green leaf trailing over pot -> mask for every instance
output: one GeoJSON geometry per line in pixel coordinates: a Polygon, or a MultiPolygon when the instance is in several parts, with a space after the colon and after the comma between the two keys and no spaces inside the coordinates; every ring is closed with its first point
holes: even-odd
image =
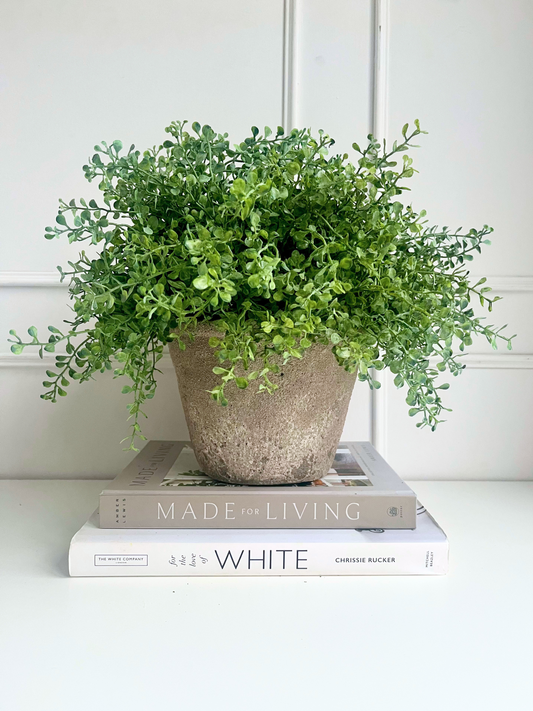
{"type": "Polygon", "coordinates": [[[398,199],[415,171],[407,151],[421,131],[417,120],[413,129],[404,126],[401,139],[389,148],[370,135],[367,147],[352,146],[359,159],[352,163],[347,155],[328,155],[334,141],[321,130],[316,138],[306,128],[290,132],[252,129],[251,136],[232,148],[227,136],[195,122],[189,134],[185,122],[173,122],[166,130],[170,137],[161,146],[140,153],[133,144],[126,154],[120,141],[102,142],[83,170],[88,181],[97,180],[103,201],[61,201],[55,225],[44,229],[47,240],[61,237],[98,246],[96,258],[83,251],[67,271],[58,266],[62,280],[68,277],[74,317],[63,330],[50,326],[47,341],[40,338],[35,327],[28,328],[29,341],[11,331],[12,352],[19,354],[30,346],[55,354],[55,371],[49,371],[42,398],[55,402],[72,380],[82,382],[107,369],[132,381],[122,390],[134,398],[128,408],[133,423],[130,447],[142,436],[139,421],[143,403],[155,394],[155,373],[165,345],[174,339],[183,350],[198,323],[211,321],[223,335],[210,341],[221,365],[214,370],[220,381],[210,394],[223,405],[239,387],[271,392],[277,387],[268,376],[277,369],[272,357],[302,358],[314,342],[329,343],[340,367],[359,374],[359,379],[377,389],[376,372],[389,367],[397,387],[406,387],[409,415],[421,417],[417,425],[435,428],[444,409],[440,395],[449,385],[438,380],[446,370],[456,377],[465,366],[459,358],[476,333],[485,336],[495,348],[499,339],[511,347],[511,339],[473,313],[473,297],[490,310],[498,297],[490,297],[485,278],[473,284],[466,266],[487,240],[491,227],[454,231],[427,225],[424,211],[418,213],[398,199]]]}

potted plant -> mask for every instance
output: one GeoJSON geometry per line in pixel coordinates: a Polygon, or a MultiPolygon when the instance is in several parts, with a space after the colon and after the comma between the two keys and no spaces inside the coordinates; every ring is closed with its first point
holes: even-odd
{"type": "Polygon", "coordinates": [[[122,389],[133,397],[128,409],[132,422],[131,449],[142,435],[140,421],[144,401],[155,396],[157,364],[169,343],[192,441],[199,463],[208,474],[224,481],[259,484],[306,481],[324,474],[333,459],[356,377],[377,389],[376,372],[389,367],[397,387],[406,387],[409,415],[421,417],[416,426],[436,427],[445,408],[440,395],[449,385],[438,380],[445,370],[457,376],[465,366],[458,356],[478,333],[494,344],[501,338],[511,347],[511,340],[473,314],[472,298],[493,308],[484,279],[472,284],[466,265],[481,248],[492,228],[463,232],[427,226],[424,214],[397,200],[415,169],[406,152],[422,129],[403,126],[402,139],[388,148],[370,135],[367,147],[352,146],[360,156],[354,165],[346,155],[327,156],[334,141],[322,131],[314,138],[309,130],[251,130],[251,136],[232,148],[227,135],[193,122],[190,134],[184,122],[174,122],[166,129],[170,139],[142,154],[133,146],[124,154],[121,142],[102,143],[84,169],[88,181],[98,180],[104,201],[61,201],[55,227],[46,227],[46,239],[66,236],[70,242],[96,244],[99,254],[93,258],[83,251],[67,272],[60,268],[61,279],[70,278],[70,296],[75,315],[63,330],[50,325],[48,340],[42,340],[33,326],[26,342],[11,330],[14,354],[30,346],[56,354],[54,370],[48,370],[43,398],[56,403],[72,380],[82,382],[107,369],[132,381],[122,389]]]}

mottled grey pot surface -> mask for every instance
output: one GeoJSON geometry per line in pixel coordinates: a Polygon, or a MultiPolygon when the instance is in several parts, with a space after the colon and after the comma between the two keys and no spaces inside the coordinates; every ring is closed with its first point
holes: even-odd
{"type": "Polygon", "coordinates": [[[218,364],[208,338],[219,334],[212,327],[199,325],[193,343],[186,339],[187,347],[183,352],[174,342],[169,345],[178,380],[179,389],[193,447],[200,467],[212,478],[231,483],[262,485],[294,483],[314,480],[326,474],[331,465],[342,431],[356,375],[347,373],[336,361],[330,346],[312,345],[301,360],[293,359],[285,365],[280,365],[280,373],[269,375],[270,379],[281,387],[272,394],[257,391],[257,381],[252,381],[246,390],[240,390],[232,383],[225,389],[229,403],[225,408],[212,400],[208,392],[221,381],[211,370],[218,364]]]}

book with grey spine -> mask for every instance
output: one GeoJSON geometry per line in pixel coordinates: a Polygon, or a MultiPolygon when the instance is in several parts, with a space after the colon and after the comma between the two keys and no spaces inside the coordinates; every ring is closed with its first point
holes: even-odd
{"type": "Polygon", "coordinates": [[[416,527],[416,495],[400,478],[369,442],[349,442],[339,444],[332,467],[321,480],[293,485],[263,486],[245,486],[225,484],[211,479],[201,472],[189,442],[150,441],[118,477],[103,490],[100,496],[100,527],[105,528],[177,528],[294,529],[363,528],[411,529],[416,527]]]}
{"type": "Polygon", "coordinates": [[[417,526],[414,530],[298,529],[231,529],[131,529],[113,530],[100,528],[97,511],[72,539],[69,552],[69,573],[76,577],[169,576],[303,576],[328,575],[350,576],[369,575],[445,575],[448,569],[448,541],[446,535],[420,504],[417,513],[417,526]]]}

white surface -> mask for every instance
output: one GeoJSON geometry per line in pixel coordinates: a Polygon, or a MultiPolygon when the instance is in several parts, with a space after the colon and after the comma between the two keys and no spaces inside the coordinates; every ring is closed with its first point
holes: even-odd
{"type": "MultiPolygon", "coordinates": [[[[80,170],[96,141],[118,138],[144,148],[164,139],[163,127],[176,118],[197,119],[241,137],[251,124],[276,126],[281,120],[285,66],[285,100],[296,123],[324,129],[336,137],[338,150],[348,149],[353,139],[363,144],[372,124],[373,84],[378,78],[380,90],[375,111],[394,139],[404,123],[418,117],[430,134],[420,138],[421,149],[412,154],[421,173],[412,180],[414,206],[427,208],[429,220],[454,226],[494,225],[493,245],[471,264],[474,274],[496,276],[488,283],[504,293],[488,323],[509,324],[509,332],[518,334],[514,351],[493,353],[487,343],[476,339],[470,359],[477,362],[476,372],[453,381],[445,400],[455,408],[435,435],[416,429],[403,400],[405,392],[384,385],[373,405],[366,384],[357,385],[343,435],[347,439],[371,439],[404,476],[423,478],[532,478],[533,382],[533,242],[530,237],[529,198],[532,188],[530,127],[533,123],[533,95],[531,89],[533,5],[529,0],[329,0],[225,0],[93,0],[47,0],[19,0],[0,7],[0,112],[2,116],[0,187],[0,434],[3,444],[0,477],[112,477],[130,460],[118,443],[128,432],[122,382],[99,376],[97,382],[71,387],[69,397],[54,406],[39,399],[45,372],[30,358],[11,358],[6,337],[11,327],[23,334],[31,324],[43,329],[70,316],[64,288],[56,288],[48,275],[79,251],[62,240],[44,241],[43,228],[55,219],[58,197],[92,196],[80,170]],[[373,15],[378,8],[385,45],[373,51],[373,15]],[[292,62],[283,62],[283,41],[293,46],[292,62]],[[283,31],[284,6],[294,20],[283,31]],[[495,440],[506,445],[487,449],[495,440]]],[[[174,375],[165,369],[144,433],[150,437],[178,439],[188,437],[174,375]]]]}
{"type": "Polygon", "coordinates": [[[353,709],[411,711],[495,711],[530,708],[530,650],[532,634],[531,591],[533,584],[533,483],[417,482],[414,489],[446,530],[452,547],[448,577],[409,578],[220,578],[68,579],[65,561],[70,538],[94,508],[102,482],[0,482],[0,628],[0,667],[2,671],[2,707],[11,711],[68,711],[172,709],[238,711],[353,709]]]}

